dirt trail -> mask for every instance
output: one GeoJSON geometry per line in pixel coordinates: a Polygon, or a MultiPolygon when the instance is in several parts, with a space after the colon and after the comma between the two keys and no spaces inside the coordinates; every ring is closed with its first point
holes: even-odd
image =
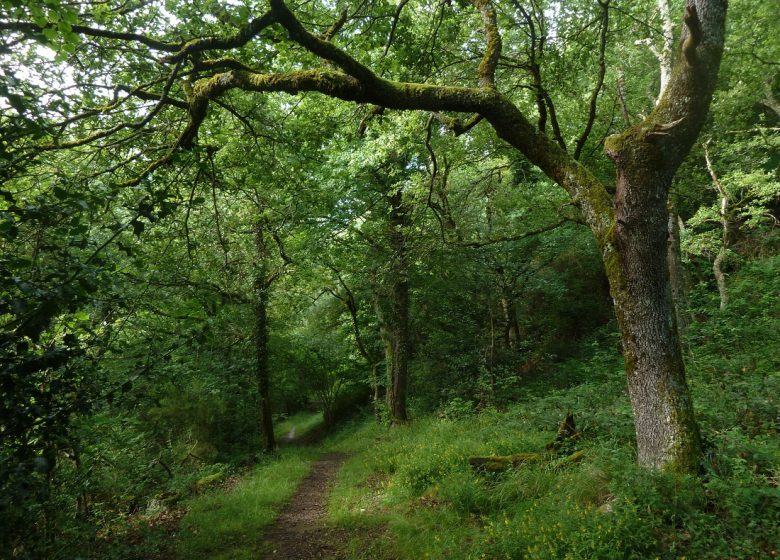
{"type": "Polygon", "coordinates": [[[343,557],[339,548],[344,539],[339,539],[338,530],[326,528],[324,521],[327,509],[326,500],[329,492],[335,482],[335,476],[348,455],[338,453],[328,453],[322,455],[314,465],[311,472],[302,482],[288,504],[282,511],[276,522],[266,534],[266,558],[270,560],[336,560],[343,557]]]}

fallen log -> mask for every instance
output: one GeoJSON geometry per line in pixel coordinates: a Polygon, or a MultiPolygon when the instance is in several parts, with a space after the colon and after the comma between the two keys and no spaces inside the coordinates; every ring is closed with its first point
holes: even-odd
{"type": "Polygon", "coordinates": [[[525,463],[537,463],[542,462],[549,457],[541,453],[517,453],[512,455],[502,456],[477,456],[469,458],[469,462],[472,468],[479,470],[490,472],[501,472],[510,468],[515,468],[525,463]]]}
{"type": "Polygon", "coordinates": [[[574,421],[573,414],[569,412],[559,426],[555,439],[547,444],[543,452],[523,452],[507,455],[474,456],[469,458],[469,464],[475,470],[486,472],[501,472],[527,464],[531,464],[547,462],[553,462],[557,465],[563,465],[577,463],[586,457],[586,450],[578,450],[565,457],[559,458],[558,455],[569,441],[576,439],[579,435],[574,421]]]}

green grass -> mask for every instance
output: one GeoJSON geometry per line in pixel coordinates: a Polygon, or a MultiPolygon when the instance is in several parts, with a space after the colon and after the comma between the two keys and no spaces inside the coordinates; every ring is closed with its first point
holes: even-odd
{"type": "Polygon", "coordinates": [[[317,454],[315,450],[292,448],[283,450],[247,475],[241,478],[230,490],[214,489],[189,501],[186,505],[188,512],[182,520],[177,552],[181,559],[237,560],[257,558],[262,548],[263,532],[275,519],[280,508],[294,492],[302,478],[308,473],[317,454]]]}
{"type": "Polygon", "coordinates": [[[646,472],[636,467],[630,416],[625,417],[626,397],[616,383],[606,380],[584,384],[521,404],[503,412],[487,412],[457,421],[432,418],[418,419],[413,425],[390,430],[375,427],[371,421],[351,431],[348,448],[361,450],[345,464],[329,502],[331,521],[352,534],[351,558],[411,560],[421,558],[460,559],[503,558],[556,559],[608,558],[768,558],[779,545],[780,496],[775,483],[780,449],[763,435],[752,440],[741,433],[729,433],[731,444],[718,450],[720,470],[710,470],[703,479],[646,472]],[[540,449],[553,436],[556,422],[570,406],[584,431],[576,447],[587,449],[589,459],[577,465],[530,465],[499,475],[477,474],[468,467],[469,455],[540,449]],[[745,449],[761,450],[761,454],[745,455],[745,449]]]}

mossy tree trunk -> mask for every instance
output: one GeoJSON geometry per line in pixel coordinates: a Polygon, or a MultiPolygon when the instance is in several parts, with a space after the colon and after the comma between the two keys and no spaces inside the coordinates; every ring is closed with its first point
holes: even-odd
{"type": "Polygon", "coordinates": [[[622,338],[629,393],[633,407],[640,463],[654,467],[669,465],[675,469],[688,472],[696,470],[699,457],[699,436],[693,413],[692,403],[686,383],[679,336],[676,328],[666,260],[668,227],[666,205],[669,182],[652,171],[655,164],[645,165],[633,163],[619,167],[617,187],[617,216],[616,239],[619,257],[619,266],[609,274],[622,338]]]}
{"type": "Polygon", "coordinates": [[[723,46],[726,1],[689,0],[686,9],[679,60],[656,108],[644,121],[622,133],[607,139],[605,150],[615,163],[617,171],[614,242],[618,259],[607,269],[623,343],[629,392],[634,413],[640,464],[683,472],[698,471],[701,451],[700,439],[687,384],[671,294],[667,258],[668,216],[667,201],[673,176],[696,139],[706,116],[713,92],[723,46]]]}

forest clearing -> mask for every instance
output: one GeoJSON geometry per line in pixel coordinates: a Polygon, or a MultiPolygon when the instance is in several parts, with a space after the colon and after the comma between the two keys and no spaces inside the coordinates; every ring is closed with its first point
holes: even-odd
{"type": "Polygon", "coordinates": [[[183,560],[772,559],[780,550],[780,0],[0,0],[0,560],[183,560]]]}

